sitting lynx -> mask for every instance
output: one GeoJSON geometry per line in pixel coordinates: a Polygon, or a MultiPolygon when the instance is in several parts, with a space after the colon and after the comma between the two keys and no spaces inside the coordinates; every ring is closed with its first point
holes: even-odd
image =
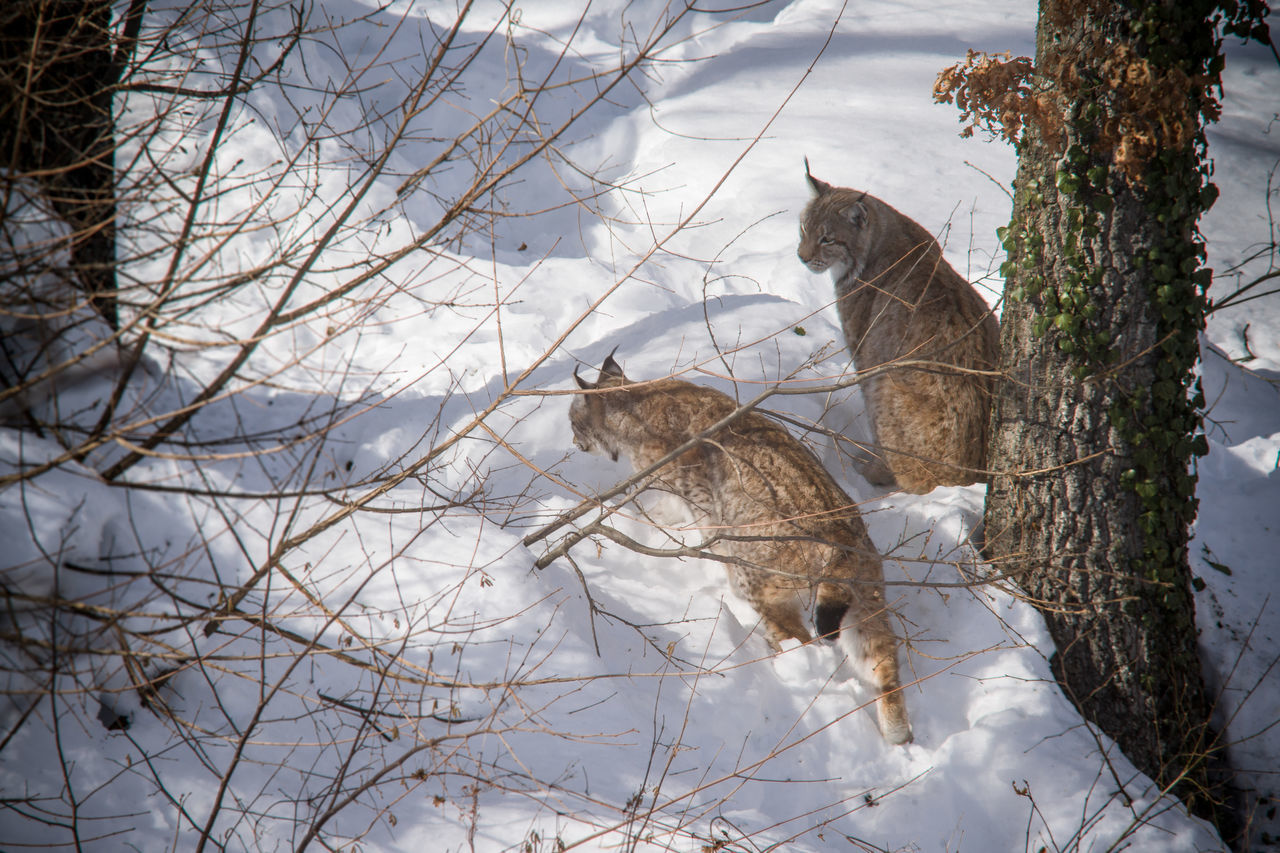
{"type": "MultiPolygon", "coordinates": [[[[805,605],[813,606],[817,632],[826,640],[841,639],[859,678],[878,691],[877,712],[881,733],[890,743],[908,743],[912,737],[899,681],[897,647],[885,601],[881,561],[867,535],[857,509],[810,452],[783,427],[761,414],[749,411],[660,469],[654,487],[684,498],[709,534],[722,537],[710,550],[737,561],[727,565],[731,582],[761,616],[769,645],[777,651],[788,637],[807,643],[813,638],[804,621],[805,605]]],[[[573,375],[585,393],[575,398],[569,409],[575,445],[585,451],[612,457],[627,456],[636,470],[646,467],[736,410],[734,401],[721,392],[670,378],[633,386],[610,355],[594,384],[573,375]]]]}
{"type": "Polygon", "coordinates": [[[834,187],[812,177],[806,159],[806,176],[814,194],[801,216],[800,260],[814,273],[830,272],[835,283],[838,309],[846,341],[858,369],[864,371],[902,359],[937,363],[938,367],[893,369],[871,378],[864,387],[879,457],[862,464],[862,473],[871,483],[923,494],[940,485],[964,485],[985,480],[992,378],[948,369],[991,370],[997,364],[998,325],[982,298],[944,259],[938,242],[922,226],[877,198],[854,190],[834,187]]]}

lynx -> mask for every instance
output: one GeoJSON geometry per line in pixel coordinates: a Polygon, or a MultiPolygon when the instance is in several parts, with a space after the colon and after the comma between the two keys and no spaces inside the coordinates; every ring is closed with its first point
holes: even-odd
{"type": "Polygon", "coordinates": [[[882,201],[863,192],[832,186],[811,176],[806,159],[806,177],[814,194],[801,215],[800,260],[814,273],[830,272],[835,284],[838,310],[846,342],[858,370],[865,371],[900,360],[932,362],[934,366],[885,370],[872,376],[864,386],[877,452],[876,458],[860,461],[861,472],[874,485],[923,494],[940,485],[965,485],[985,480],[991,377],[962,371],[989,371],[997,364],[998,324],[981,297],[944,259],[940,245],[921,225],[882,201]]]}
{"type": "MultiPolygon", "coordinates": [[[[748,411],[660,469],[652,487],[671,493],[686,501],[707,534],[717,536],[711,551],[734,560],[726,564],[731,582],[760,615],[768,643],[776,652],[789,637],[808,644],[813,639],[803,615],[811,606],[818,635],[825,641],[841,640],[858,677],[877,691],[877,716],[881,734],[894,745],[909,742],[912,737],[899,680],[897,645],[886,606],[881,561],[852,502],[810,452],[783,427],[760,413],[748,411]]],[[[645,468],[735,411],[735,401],[719,391],[671,378],[633,385],[610,355],[593,384],[573,373],[583,393],[569,407],[575,445],[581,450],[611,457],[627,456],[636,471],[645,468]]]]}

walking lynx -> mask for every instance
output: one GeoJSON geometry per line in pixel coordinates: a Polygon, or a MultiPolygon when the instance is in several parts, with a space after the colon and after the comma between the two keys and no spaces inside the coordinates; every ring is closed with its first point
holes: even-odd
{"type": "Polygon", "coordinates": [[[806,160],[806,176],[814,194],[802,214],[798,256],[812,273],[830,272],[835,284],[838,309],[845,338],[858,370],[865,371],[900,360],[932,362],[927,368],[893,368],[870,378],[864,388],[877,447],[875,459],[862,461],[862,474],[879,487],[896,484],[907,492],[925,493],[940,485],[964,485],[985,480],[992,378],[960,371],[993,369],[997,362],[998,324],[975,289],[947,263],[935,238],[915,221],[867,193],[833,186],[811,176],[806,160]]]}
{"type": "MultiPolygon", "coordinates": [[[[899,681],[897,646],[885,600],[881,561],[852,502],[810,452],[783,427],[757,412],[747,412],[659,470],[653,486],[686,500],[707,534],[717,536],[712,552],[735,560],[726,564],[731,582],[761,616],[769,645],[777,651],[788,637],[807,643],[813,639],[804,619],[805,607],[812,607],[818,634],[827,641],[840,640],[859,678],[878,691],[877,714],[881,733],[890,743],[907,743],[912,737],[899,681]]],[[[574,442],[582,450],[612,457],[627,456],[636,470],[645,468],[734,412],[735,401],[718,391],[671,378],[633,386],[610,355],[593,384],[574,374],[583,393],[569,407],[574,442]]]]}

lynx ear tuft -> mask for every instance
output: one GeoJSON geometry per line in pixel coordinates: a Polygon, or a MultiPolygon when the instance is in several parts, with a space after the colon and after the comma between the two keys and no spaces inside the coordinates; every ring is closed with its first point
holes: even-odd
{"type": "Polygon", "coordinates": [[[576,382],[580,389],[585,390],[594,390],[597,386],[582,378],[578,373],[576,365],[575,367],[573,375],[576,382]]]}
{"type": "Polygon", "coordinates": [[[820,196],[824,195],[832,189],[831,185],[813,177],[810,171],[809,162],[806,155],[804,159],[805,169],[805,176],[815,196],[820,196]]]}

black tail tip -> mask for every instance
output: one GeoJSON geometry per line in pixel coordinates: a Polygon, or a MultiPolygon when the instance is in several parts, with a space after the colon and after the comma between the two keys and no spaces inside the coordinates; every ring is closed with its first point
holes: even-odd
{"type": "Polygon", "coordinates": [[[832,643],[838,638],[841,621],[847,608],[846,604],[831,604],[819,603],[815,610],[815,624],[819,638],[832,643]]]}

